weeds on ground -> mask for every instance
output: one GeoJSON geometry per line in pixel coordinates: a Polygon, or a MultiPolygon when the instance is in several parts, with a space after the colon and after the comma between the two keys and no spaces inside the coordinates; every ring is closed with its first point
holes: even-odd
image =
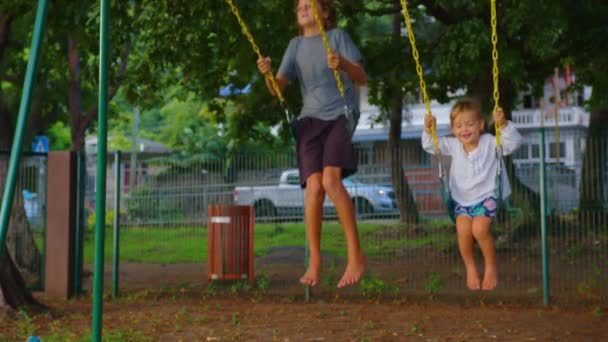
{"type": "Polygon", "coordinates": [[[435,300],[439,292],[443,286],[440,275],[438,273],[434,272],[430,272],[427,279],[425,286],[425,291],[430,295],[431,299],[435,300]]]}
{"type": "Polygon", "coordinates": [[[410,327],[410,331],[415,334],[419,334],[423,332],[423,329],[416,323],[415,323],[410,327]]]}
{"type": "MultiPolygon", "coordinates": [[[[135,341],[142,342],[153,341],[152,337],[146,336],[143,332],[139,331],[135,331],[128,328],[121,328],[121,329],[104,332],[103,341],[135,341]]],[[[89,336],[87,340],[91,338],[89,336]]]]}
{"type": "Polygon", "coordinates": [[[218,289],[218,285],[216,282],[212,281],[211,281],[207,283],[206,289],[206,293],[211,296],[213,296],[217,295],[218,289]]]}
{"type": "Polygon", "coordinates": [[[17,319],[15,325],[18,336],[26,338],[29,336],[36,335],[37,327],[32,318],[25,310],[21,310],[18,312],[17,319]]]}
{"type": "Polygon", "coordinates": [[[323,284],[329,288],[331,289],[334,288],[338,280],[338,276],[336,270],[337,269],[336,260],[332,258],[329,267],[327,271],[323,273],[322,278],[323,284]]]}
{"type": "Polygon", "coordinates": [[[262,293],[266,293],[271,285],[269,276],[265,274],[262,274],[256,277],[256,286],[262,293]]]}
{"type": "Polygon", "coordinates": [[[249,291],[251,287],[250,283],[246,280],[240,280],[242,281],[237,281],[231,284],[230,289],[231,293],[236,294],[249,291]]]}
{"type": "Polygon", "coordinates": [[[231,318],[231,322],[234,327],[235,325],[235,327],[240,325],[240,320],[239,313],[233,313],[231,318]]]}
{"type": "Polygon", "coordinates": [[[384,295],[389,294],[396,295],[400,293],[398,287],[389,284],[383,280],[377,277],[373,276],[364,276],[361,280],[359,285],[362,295],[368,298],[379,298],[384,295]]]}
{"type": "Polygon", "coordinates": [[[589,276],[583,281],[579,282],[577,285],[577,290],[578,294],[587,298],[597,299],[601,296],[598,289],[601,282],[601,277],[602,275],[601,268],[595,264],[594,268],[593,273],[589,276]]]}

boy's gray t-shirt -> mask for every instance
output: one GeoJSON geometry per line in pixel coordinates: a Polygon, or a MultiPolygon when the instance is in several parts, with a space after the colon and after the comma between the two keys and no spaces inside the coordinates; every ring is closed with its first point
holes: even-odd
{"type": "MultiPolygon", "coordinates": [[[[310,37],[298,36],[291,40],[283,57],[278,73],[292,81],[296,79],[299,81],[303,99],[302,109],[298,118],[311,117],[326,120],[334,120],[344,113],[344,101],[341,96],[332,70],[328,66],[326,50],[320,35],[310,37]]],[[[362,63],[362,55],[350,37],[346,32],[336,28],[326,32],[332,50],[354,63],[362,63]]],[[[345,72],[341,71],[341,76],[349,108],[359,110],[358,98],[353,83],[345,72]]]]}

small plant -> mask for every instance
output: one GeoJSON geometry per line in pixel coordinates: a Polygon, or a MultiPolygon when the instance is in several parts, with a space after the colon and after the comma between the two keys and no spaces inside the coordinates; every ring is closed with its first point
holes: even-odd
{"type": "Polygon", "coordinates": [[[208,295],[212,295],[212,296],[217,294],[218,286],[215,281],[209,281],[206,287],[206,292],[208,295]]]}
{"type": "Polygon", "coordinates": [[[232,316],[231,321],[233,326],[237,326],[240,325],[240,321],[239,314],[237,313],[233,313],[232,316]]]}
{"type": "Polygon", "coordinates": [[[373,329],[377,326],[373,323],[375,322],[370,321],[366,321],[365,323],[364,321],[363,328],[366,329],[373,329]]]}
{"type": "Polygon", "coordinates": [[[268,237],[271,238],[273,238],[284,233],[285,232],[285,228],[279,225],[276,225],[273,230],[268,233],[268,237]]]}
{"type": "Polygon", "coordinates": [[[177,316],[182,317],[186,316],[187,311],[186,307],[181,307],[177,314],[177,316]]]}
{"type": "Polygon", "coordinates": [[[263,293],[267,292],[270,286],[270,281],[269,277],[265,274],[261,274],[263,275],[258,276],[256,281],[256,285],[258,289],[260,289],[263,293]]]}
{"type": "Polygon", "coordinates": [[[435,298],[441,289],[443,285],[439,274],[435,272],[431,272],[428,277],[425,286],[425,291],[430,294],[431,298],[435,298]]]}
{"type": "Polygon", "coordinates": [[[577,291],[579,295],[584,296],[590,298],[599,298],[598,289],[599,285],[601,282],[601,269],[596,264],[593,269],[593,272],[591,276],[586,277],[584,281],[577,283],[577,291]]]}
{"type": "Polygon", "coordinates": [[[413,333],[417,334],[422,333],[422,328],[420,327],[415,323],[411,326],[410,331],[413,333]]]}
{"type": "Polygon", "coordinates": [[[337,283],[336,266],[336,264],[335,259],[332,259],[331,263],[327,272],[324,272],[322,278],[324,285],[328,286],[329,288],[333,288],[335,283],[337,283]]]}
{"type": "Polygon", "coordinates": [[[31,316],[25,311],[21,310],[18,314],[19,319],[16,323],[17,332],[19,336],[26,336],[35,335],[35,333],[37,328],[31,316]]]}
{"type": "Polygon", "coordinates": [[[395,294],[398,293],[398,288],[394,286],[390,285],[383,280],[377,277],[373,276],[366,276],[361,280],[360,284],[360,288],[363,296],[370,298],[379,297],[384,294],[391,292],[395,294]]]}
{"type": "Polygon", "coordinates": [[[251,287],[248,281],[242,280],[244,281],[238,281],[232,284],[230,288],[232,293],[235,294],[237,294],[242,291],[248,291],[251,287]]]}
{"type": "Polygon", "coordinates": [[[103,339],[109,341],[152,341],[152,338],[145,335],[143,332],[130,329],[131,328],[122,328],[117,330],[110,330],[104,333],[103,339]]]}
{"type": "Polygon", "coordinates": [[[602,315],[601,308],[599,307],[595,307],[593,311],[592,312],[595,317],[600,317],[602,315]]]}

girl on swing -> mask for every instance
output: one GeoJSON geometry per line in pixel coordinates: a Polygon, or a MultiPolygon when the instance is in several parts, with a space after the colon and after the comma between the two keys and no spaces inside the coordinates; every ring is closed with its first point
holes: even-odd
{"type": "MultiPolygon", "coordinates": [[[[305,190],[305,223],[310,255],[307,271],[300,279],[301,284],[313,286],[319,283],[322,263],[320,249],[323,201],[326,193],[334,204],[346,238],[348,253],[346,270],[336,286],[340,288],[357,283],[364,273],[366,262],[360,245],[353,203],[341,180],[357,171],[357,160],[351,140],[346,128],[347,122],[344,111],[344,100],[348,102],[349,108],[359,108],[354,86],[366,84],[367,76],[362,64],[362,55],[346,32],[336,28],[336,15],[332,0],[317,0],[319,15],[323,23],[329,40],[334,51],[327,54],[311,7],[315,4],[310,0],[295,1],[297,23],[300,34],[289,42],[276,76],[277,84],[282,89],[295,79],[299,82],[303,100],[303,106],[295,123],[297,156],[301,185],[305,190]],[[345,99],[339,93],[333,74],[333,70],[340,70],[344,85],[345,99]]],[[[271,59],[266,57],[257,61],[258,69],[263,75],[272,72],[271,59]]],[[[267,85],[271,95],[276,96],[267,78],[267,85]]]]}
{"type": "MultiPolygon", "coordinates": [[[[456,222],[459,249],[465,266],[467,285],[470,290],[493,290],[497,285],[498,277],[494,239],[491,232],[491,224],[497,208],[496,176],[500,161],[496,156],[496,141],[492,135],[484,133],[485,121],[478,101],[468,98],[464,98],[457,101],[452,108],[450,115],[451,129],[454,137],[439,137],[439,147],[441,154],[450,156],[452,160],[449,175],[449,186],[455,204],[454,211],[456,222]],[[481,281],[477,270],[472,247],[477,240],[483,254],[485,270],[481,281]]],[[[503,110],[499,109],[492,114],[501,132],[503,155],[512,154],[521,143],[521,136],[512,123],[506,120],[503,110]]],[[[434,154],[434,146],[431,131],[435,124],[435,118],[429,115],[425,119],[425,127],[422,136],[422,146],[429,153],[434,154]]],[[[505,172],[503,176],[503,198],[511,193],[505,172]]]]}

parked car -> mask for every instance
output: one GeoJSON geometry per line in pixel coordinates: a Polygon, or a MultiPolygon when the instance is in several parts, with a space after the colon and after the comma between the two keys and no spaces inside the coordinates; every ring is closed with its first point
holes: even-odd
{"type": "MultiPolygon", "coordinates": [[[[234,191],[234,203],[240,205],[253,205],[256,218],[269,217],[302,215],[304,206],[304,192],[300,185],[299,171],[295,169],[290,169],[282,172],[276,185],[254,186],[237,186],[234,191]]],[[[393,214],[397,212],[397,206],[393,189],[387,186],[364,183],[353,177],[344,178],[343,182],[352,200],[358,214],[370,215],[377,214],[393,214]]],[[[335,206],[327,196],[323,205],[325,214],[335,214],[335,206]]]]}

